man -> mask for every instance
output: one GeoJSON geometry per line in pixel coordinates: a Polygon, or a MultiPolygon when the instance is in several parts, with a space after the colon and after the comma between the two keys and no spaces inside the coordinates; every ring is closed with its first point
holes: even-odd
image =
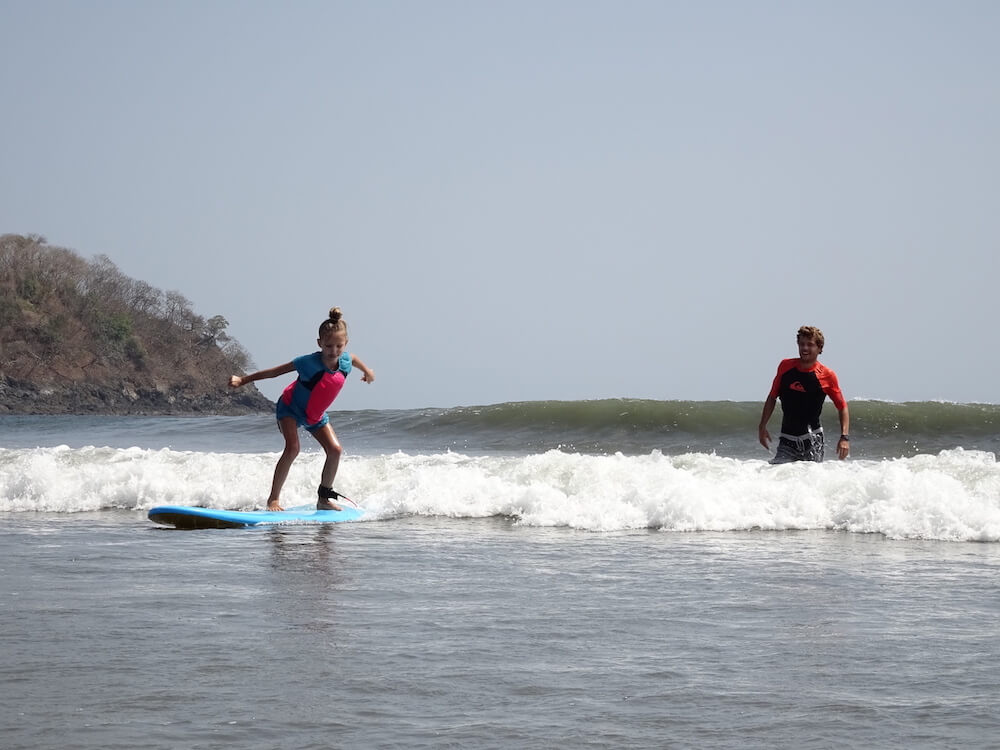
{"type": "Polygon", "coordinates": [[[813,326],[801,326],[797,333],[798,359],[786,359],[781,362],[764,405],[758,430],[760,443],[768,450],[771,437],[766,427],[779,398],[781,402],[783,416],[776,454],[770,463],[777,464],[795,461],[822,461],[824,456],[824,440],[820,416],[825,397],[829,396],[839,414],[841,436],[837,443],[837,456],[842,460],[849,455],[849,416],[847,403],[840,389],[836,374],[817,360],[823,350],[825,341],[821,330],[813,326]]]}

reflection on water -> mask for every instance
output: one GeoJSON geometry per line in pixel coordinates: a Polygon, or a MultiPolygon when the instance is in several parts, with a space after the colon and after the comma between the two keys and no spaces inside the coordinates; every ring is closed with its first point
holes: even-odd
{"type": "Polygon", "coordinates": [[[348,563],[338,545],[338,530],[334,524],[274,526],[266,530],[270,553],[269,576],[265,576],[272,588],[271,597],[275,616],[285,620],[288,627],[312,632],[336,630],[340,619],[339,594],[351,586],[353,576],[348,563]]]}

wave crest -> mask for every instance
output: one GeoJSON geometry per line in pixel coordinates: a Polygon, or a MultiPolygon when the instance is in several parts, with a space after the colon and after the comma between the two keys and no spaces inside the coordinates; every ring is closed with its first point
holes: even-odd
{"type": "MultiPolygon", "coordinates": [[[[761,460],[742,460],[695,452],[672,456],[655,451],[642,455],[592,455],[554,450],[522,456],[479,456],[453,452],[423,454],[399,453],[344,459],[337,488],[361,503],[375,520],[417,515],[475,518],[502,516],[527,526],[564,527],[599,532],[644,529],[672,531],[787,530],[821,529],[883,534],[889,537],[992,542],[1000,541],[1000,465],[992,453],[959,449],[890,460],[772,466],[761,460]]],[[[42,511],[63,513],[109,509],[144,511],[155,505],[178,504],[247,510],[262,507],[271,479],[276,453],[238,454],[102,448],[0,449],[0,512],[42,511]]],[[[290,506],[312,501],[323,458],[320,454],[303,454],[294,466],[282,498],[290,506]]]]}

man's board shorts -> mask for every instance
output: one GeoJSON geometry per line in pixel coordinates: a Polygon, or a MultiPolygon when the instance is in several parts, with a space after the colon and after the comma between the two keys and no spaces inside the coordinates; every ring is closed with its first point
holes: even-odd
{"type": "Polygon", "coordinates": [[[800,436],[794,436],[780,433],[776,453],[770,464],[779,464],[800,461],[822,462],[824,457],[824,437],[822,427],[800,436]]]}

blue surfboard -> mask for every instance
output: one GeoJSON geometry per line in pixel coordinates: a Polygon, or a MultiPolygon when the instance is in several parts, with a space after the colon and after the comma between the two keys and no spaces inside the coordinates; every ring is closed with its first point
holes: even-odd
{"type": "Polygon", "coordinates": [[[184,529],[233,528],[290,523],[338,523],[358,520],[364,513],[363,509],[345,505],[341,511],[325,510],[318,510],[313,506],[304,506],[278,511],[238,511],[186,506],[157,506],[148,511],[148,517],[152,522],[184,529]]]}

